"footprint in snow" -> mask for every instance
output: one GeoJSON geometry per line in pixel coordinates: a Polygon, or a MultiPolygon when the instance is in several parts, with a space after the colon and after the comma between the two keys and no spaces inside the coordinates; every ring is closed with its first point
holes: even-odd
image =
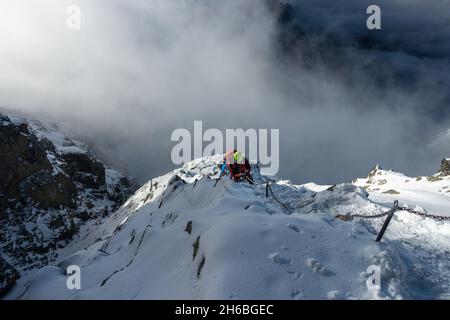
{"type": "Polygon", "coordinates": [[[271,254],[267,257],[273,262],[279,264],[287,264],[291,262],[291,259],[284,257],[283,257],[278,253],[274,253],[272,254],[271,254]]]}
{"type": "Polygon", "coordinates": [[[323,265],[317,260],[313,258],[309,258],[306,262],[313,272],[326,276],[330,276],[335,275],[335,273],[327,268],[323,265]]]}

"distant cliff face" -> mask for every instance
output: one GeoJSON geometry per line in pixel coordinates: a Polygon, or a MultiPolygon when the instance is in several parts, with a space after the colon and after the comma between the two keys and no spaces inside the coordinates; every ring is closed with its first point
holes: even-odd
{"type": "Polygon", "coordinates": [[[19,276],[19,271],[47,264],[55,257],[55,250],[64,246],[78,234],[80,227],[86,227],[105,217],[121,205],[135,189],[132,181],[118,171],[107,167],[90,152],[86,146],[55,131],[47,125],[34,121],[29,122],[25,119],[13,119],[0,113],[0,292],[0,296],[8,290],[19,276]]]}
{"type": "Polygon", "coordinates": [[[27,124],[14,125],[7,117],[2,116],[0,130],[0,179],[0,214],[4,219],[6,215],[22,212],[29,205],[44,209],[64,207],[75,208],[77,189],[71,177],[63,172],[53,173],[53,168],[47,156],[47,152],[55,153],[54,146],[50,141],[40,142],[29,130],[27,124]]]}

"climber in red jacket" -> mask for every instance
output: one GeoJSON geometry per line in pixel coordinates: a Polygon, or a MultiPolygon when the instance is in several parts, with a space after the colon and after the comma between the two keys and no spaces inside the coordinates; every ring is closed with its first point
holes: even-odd
{"type": "Polygon", "coordinates": [[[235,150],[231,150],[225,154],[223,161],[224,161],[221,167],[221,174],[223,174],[227,168],[230,174],[230,178],[237,182],[241,181],[243,179],[247,180],[250,184],[254,184],[253,178],[251,174],[251,167],[248,160],[244,156],[240,151],[235,150]]]}

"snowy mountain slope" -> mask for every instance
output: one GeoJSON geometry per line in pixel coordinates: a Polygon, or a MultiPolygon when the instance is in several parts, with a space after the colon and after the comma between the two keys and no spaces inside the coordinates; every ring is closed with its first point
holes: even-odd
{"type": "Polygon", "coordinates": [[[448,208],[450,197],[450,176],[440,175],[439,173],[433,176],[429,176],[409,177],[404,174],[383,170],[378,165],[370,172],[368,177],[363,179],[357,179],[354,184],[365,188],[369,193],[372,200],[382,203],[391,203],[395,200],[399,200],[402,203],[412,207],[418,206],[429,211],[431,213],[450,215],[448,208]]]}
{"type": "MultiPolygon", "coordinates": [[[[115,213],[104,223],[78,241],[60,251],[60,258],[56,264],[24,276],[10,293],[7,299],[151,299],[174,298],[215,299],[347,299],[448,298],[450,266],[448,256],[450,244],[450,225],[400,212],[396,214],[382,242],[373,242],[384,219],[356,220],[344,222],[334,218],[337,214],[350,214],[359,213],[371,215],[387,210],[390,199],[371,200],[373,195],[359,186],[343,183],[318,192],[282,181],[272,184],[272,190],[295,212],[291,215],[270,197],[266,199],[264,179],[254,170],[258,186],[234,183],[225,177],[216,184],[217,164],[222,157],[198,159],[164,176],[154,179],[143,186],[115,213]],[[70,265],[80,265],[82,289],[70,291],[66,287],[65,268],[70,265]],[[381,289],[367,283],[373,266],[379,267],[381,272],[381,289]]],[[[450,203],[441,202],[440,206],[449,212],[450,203]]],[[[418,187],[429,188],[428,183],[418,187]]],[[[407,199],[412,204],[415,199],[407,199]]]]}
{"type": "MultiPolygon", "coordinates": [[[[403,212],[397,212],[387,232],[387,237],[395,248],[405,256],[404,260],[408,265],[409,270],[419,276],[417,279],[411,278],[416,291],[414,295],[426,298],[450,298],[450,223],[437,221],[403,212]],[[425,285],[419,285],[426,278],[432,283],[425,285]]],[[[400,205],[420,211],[436,215],[450,216],[450,176],[445,172],[446,162],[444,158],[440,172],[432,176],[409,177],[397,172],[383,170],[378,166],[373,169],[365,179],[356,179],[355,185],[363,187],[369,192],[369,199],[379,204],[391,204],[395,200],[399,200],[400,205]]],[[[378,221],[372,225],[379,227],[383,221],[378,221]]]]}

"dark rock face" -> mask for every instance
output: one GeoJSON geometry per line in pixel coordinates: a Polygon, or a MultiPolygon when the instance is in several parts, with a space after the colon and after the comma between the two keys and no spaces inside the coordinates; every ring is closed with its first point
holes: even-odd
{"type": "Polygon", "coordinates": [[[105,168],[102,163],[87,154],[68,153],[68,154],[61,155],[66,164],[64,167],[65,172],[75,181],[79,182],[88,188],[98,189],[105,186],[105,168]]]}
{"type": "Polygon", "coordinates": [[[449,176],[450,174],[450,158],[446,158],[441,161],[441,165],[440,169],[438,173],[442,176],[449,176]]]}
{"type": "Polygon", "coordinates": [[[76,201],[77,189],[72,180],[68,177],[62,174],[58,174],[54,176],[49,171],[41,171],[32,175],[25,181],[22,184],[23,195],[29,196],[32,201],[38,208],[42,209],[66,207],[72,209],[76,207],[75,199],[76,201]]]}
{"type": "Polygon", "coordinates": [[[0,298],[10,289],[11,289],[15,282],[19,277],[19,274],[15,268],[14,268],[3,259],[0,254],[0,298]]]}
{"type": "Polygon", "coordinates": [[[0,205],[0,218],[4,218],[7,210],[11,213],[17,212],[21,212],[26,205],[32,204],[41,209],[59,208],[60,206],[74,208],[77,191],[76,187],[69,177],[61,173],[53,175],[53,168],[47,157],[47,151],[44,145],[39,142],[36,136],[29,132],[27,124],[15,125],[9,121],[8,117],[2,116],[1,120],[3,125],[0,126],[0,177],[0,192],[1,196],[0,205]]]}
{"type": "Polygon", "coordinates": [[[6,125],[0,126],[0,143],[1,149],[0,160],[0,187],[4,188],[11,184],[27,177],[36,172],[51,169],[51,165],[46,156],[45,149],[42,148],[35,137],[31,136],[26,125],[24,126],[15,126],[3,117],[2,120],[6,125]]]}
{"type": "Polygon", "coordinates": [[[55,250],[68,244],[79,232],[81,225],[92,223],[107,216],[126,200],[136,190],[127,177],[121,177],[116,170],[115,179],[107,180],[105,166],[87,150],[69,153],[60,151],[50,140],[39,134],[39,138],[35,133],[36,127],[23,123],[14,122],[6,116],[0,114],[0,296],[10,289],[20,275],[20,271],[42,266],[51,262],[56,256],[55,250]]]}

